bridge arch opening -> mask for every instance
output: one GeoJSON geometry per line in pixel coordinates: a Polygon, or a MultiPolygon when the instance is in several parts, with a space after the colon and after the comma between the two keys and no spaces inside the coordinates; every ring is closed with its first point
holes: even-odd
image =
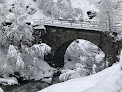
{"type": "Polygon", "coordinates": [[[73,69],[76,63],[81,63],[85,65],[90,68],[91,67],[95,64],[98,67],[105,68],[106,66],[105,54],[98,46],[91,42],[87,40],[81,39],[73,39],[75,40],[71,40],[64,43],[60,46],[58,47],[60,48],[56,49],[53,60],[53,63],[55,67],[63,67],[73,69]]]}

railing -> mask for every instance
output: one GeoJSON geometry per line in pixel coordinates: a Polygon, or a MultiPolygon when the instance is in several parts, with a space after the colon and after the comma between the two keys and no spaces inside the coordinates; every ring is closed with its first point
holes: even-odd
{"type": "MultiPolygon", "coordinates": [[[[94,30],[101,31],[101,29],[97,21],[86,21],[82,22],[77,20],[73,21],[73,20],[66,21],[60,20],[53,20],[39,19],[35,19],[34,21],[33,19],[33,24],[36,25],[47,25],[56,26],[63,27],[72,28],[81,29],[85,29],[94,30]]],[[[120,23],[116,23],[116,25],[112,26],[112,29],[117,30],[115,31],[121,32],[122,30],[122,24],[120,23]]]]}

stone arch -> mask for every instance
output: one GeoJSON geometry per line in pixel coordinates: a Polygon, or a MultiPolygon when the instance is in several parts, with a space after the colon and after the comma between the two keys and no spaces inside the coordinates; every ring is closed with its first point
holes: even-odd
{"type": "Polygon", "coordinates": [[[118,55],[119,45],[115,42],[113,42],[113,38],[109,36],[105,33],[100,31],[91,30],[81,29],[68,28],[52,26],[45,26],[46,30],[46,32],[44,36],[42,37],[43,42],[45,42],[47,44],[52,47],[52,52],[54,56],[53,59],[53,64],[55,64],[55,67],[60,67],[64,64],[61,62],[60,62],[58,58],[60,58],[62,61],[64,57],[61,56],[63,56],[65,52],[64,52],[66,49],[70,44],[70,43],[76,39],[82,39],[87,40],[98,46],[106,55],[107,60],[109,63],[109,65],[111,65],[117,61],[118,61],[118,58],[116,56],[118,55]]]}
{"type": "MultiPolygon", "coordinates": [[[[75,39],[67,41],[58,47],[55,51],[54,58],[53,56],[53,61],[54,67],[63,67],[64,65],[64,56],[67,49],[72,42],[76,40],[77,39],[75,39]]],[[[104,52],[103,49],[98,46],[103,52],[104,52]]],[[[94,44],[95,45],[97,45],[93,43],[94,42],[88,41],[90,42],[94,44]]],[[[87,41],[89,40],[85,40],[87,41]]],[[[79,39],[79,38],[78,37],[78,39],[79,39]]],[[[82,39],[81,38],[81,40],[82,40],[82,39]]],[[[83,40],[84,40],[84,39],[83,38],[83,40]]]]}

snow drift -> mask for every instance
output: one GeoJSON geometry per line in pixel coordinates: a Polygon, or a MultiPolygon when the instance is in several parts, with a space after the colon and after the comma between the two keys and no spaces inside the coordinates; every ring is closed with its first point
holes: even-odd
{"type": "Polygon", "coordinates": [[[38,92],[121,92],[122,90],[122,70],[120,69],[120,65],[118,65],[121,63],[116,64],[111,67],[104,70],[100,72],[86,77],[73,79],[67,81],[62,83],[55,84],[38,92]]]}

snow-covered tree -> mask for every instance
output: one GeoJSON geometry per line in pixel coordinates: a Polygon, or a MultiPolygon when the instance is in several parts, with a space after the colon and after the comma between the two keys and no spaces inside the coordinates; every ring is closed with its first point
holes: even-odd
{"type": "Polygon", "coordinates": [[[99,15],[99,24],[102,31],[107,31],[112,32],[117,30],[112,26],[116,25],[116,23],[120,22],[122,18],[121,15],[121,0],[101,0],[101,2],[99,6],[100,10],[99,15]]]}
{"type": "Polygon", "coordinates": [[[0,26],[2,22],[5,21],[6,17],[7,13],[8,15],[8,10],[6,6],[6,0],[0,0],[0,18],[1,22],[0,20],[0,26]]]}
{"type": "MultiPolygon", "coordinates": [[[[22,2],[23,1],[18,0],[18,2],[17,0],[13,6],[12,4],[12,10],[11,10],[14,15],[12,21],[13,19],[12,23],[13,22],[8,29],[6,26],[6,29],[2,31],[2,35],[1,33],[2,36],[0,37],[4,38],[0,40],[4,40],[2,42],[6,43],[7,40],[7,43],[16,45],[20,48],[21,48],[21,44],[24,44],[31,45],[31,41],[33,40],[32,31],[33,31],[31,26],[26,24],[25,21],[26,20],[28,15],[27,8],[22,2]]],[[[5,43],[4,45],[6,45],[5,43]]]]}
{"type": "Polygon", "coordinates": [[[4,34],[4,32],[5,30],[4,31],[5,27],[3,27],[4,22],[3,24],[3,22],[6,20],[6,16],[8,13],[8,8],[6,6],[6,0],[0,0],[0,21],[1,19],[0,24],[0,46],[1,46],[6,43],[6,39],[7,40],[4,34]]]}

